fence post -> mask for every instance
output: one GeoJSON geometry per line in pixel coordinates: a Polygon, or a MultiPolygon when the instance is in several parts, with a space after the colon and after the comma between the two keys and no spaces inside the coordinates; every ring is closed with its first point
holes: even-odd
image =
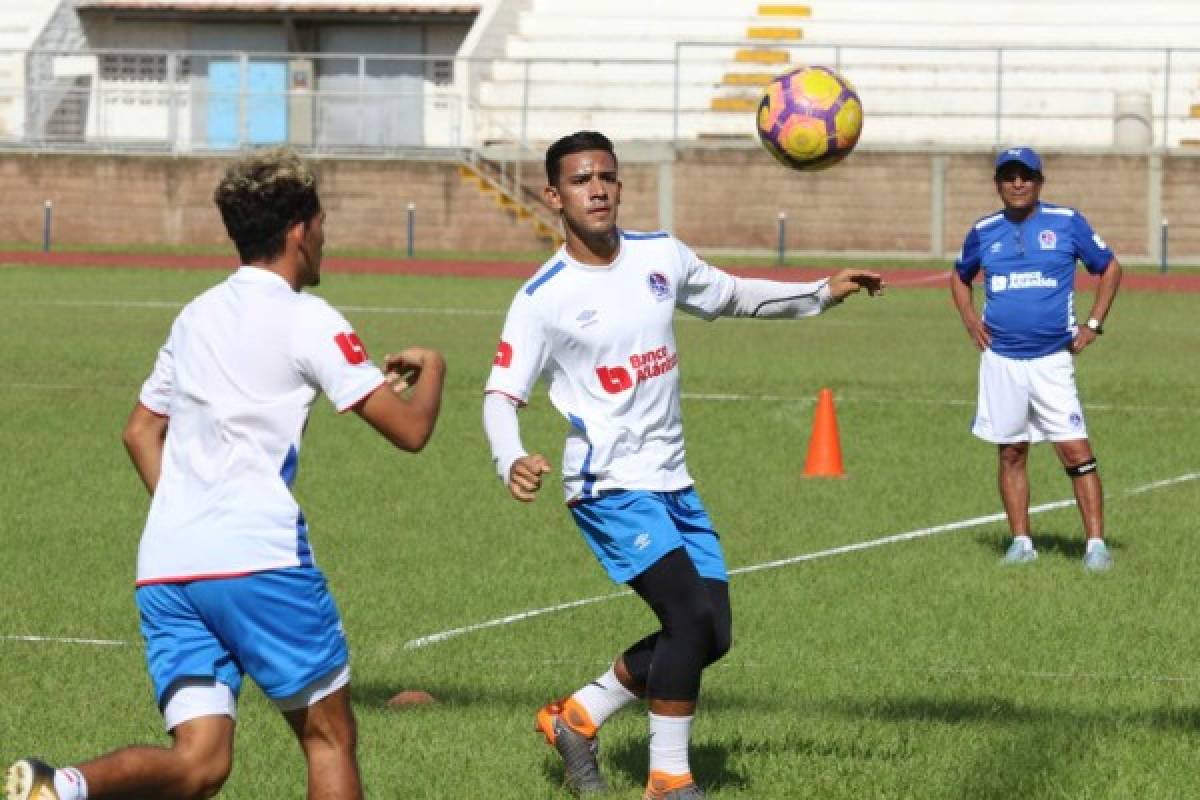
{"type": "Polygon", "coordinates": [[[1172,52],[1171,48],[1166,48],[1164,56],[1164,76],[1163,99],[1163,108],[1162,112],[1163,116],[1162,145],[1164,149],[1168,147],[1169,140],[1168,135],[1170,116],[1170,92],[1172,61],[1172,52]]]}
{"type": "Polygon", "coordinates": [[[777,253],[777,265],[781,266],[784,264],[786,240],[786,212],[782,211],[778,211],[777,222],[778,230],[777,253]]]}
{"type": "Polygon", "coordinates": [[[49,252],[51,249],[51,236],[53,209],[53,203],[49,200],[44,201],[42,248],[43,252],[49,252]]]}
{"type": "Polygon", "coordinates": [[[415,224],[415,212],[416,208],[415,203],[410,202],[407,207],[407,258],[413,258],[414,254],[415,224]]]}
{"type": "Polygon", "coordinates": [[[1169,229],[1167,217],[1161,219],[1160,234],[1160,250],[1161,254],[1160,267],[1160,273],[1165,274],[1168,270],[1168,231],[1169,229]]]}
{"type": "Polygon", "coordinates": [[[1004,51],[1001,47],[996,49],[996,85],[995,110],[994,143],[996,147],[1002,146],[1003,88],[1004,51]]]}
{"type": "Polygon", "coordinates": [[[679,149],[680,123],[680,85],[681,77],[680,73],[681,67],[681,43],[676,42],[674,46],[672,114],[672,150],[677,154],[679,149]]]}

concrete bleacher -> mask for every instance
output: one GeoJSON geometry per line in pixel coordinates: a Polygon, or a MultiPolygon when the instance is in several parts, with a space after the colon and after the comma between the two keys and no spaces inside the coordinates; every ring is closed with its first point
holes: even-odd
{"type": "Polygon", "coordinates": [[[58,0],[0,0],[0,140],[19,137],[24,116],[25,66],[25,51],[32,47],[59,5],[58,0]]]}
{"type": "MultiPolygon", "coordinates": [[[[966,3],[955,0],[814,0],[804,5],[740,0],[612,0],[585,8],[558,0],[525,0],[526,5],[492,51],[501,53],[477,88],[477,122],[525,132],[529,140],[543,141],[580,126],[600,126],[622,140],[749,136],[762,85],[779,72],[807,62],[835,66],[855,84],[866,110],[865,144],[925,143],[979,145],[1017,137],[1033,143],[1104,147],[1114,144],[1114,121],[1120,107],[1148,114],[1151,144],[1173,144],[1200,136],[1200,52],[1194,34],[1200,24],[1200,3],[1193,0],[1143,0],[1135,5],[1088,0],[982,0],[966,3]],[[1172,77],[1164,79],[1169,56],[1172,77]],[[1163,130],[1164,106],[1170,116],[1163,130]]],[[[503,138],[484,129],[480,138],[503,138]]]]}

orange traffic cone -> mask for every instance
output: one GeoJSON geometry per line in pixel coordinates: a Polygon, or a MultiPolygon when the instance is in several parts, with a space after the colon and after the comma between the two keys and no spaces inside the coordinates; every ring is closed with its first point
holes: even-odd
{"type": "Polygon", "coordinates": [[[804,477],[845,477],[838,428],[831,389],[823,388],[819,392],[809,449],[803,473],[804,477]]]}

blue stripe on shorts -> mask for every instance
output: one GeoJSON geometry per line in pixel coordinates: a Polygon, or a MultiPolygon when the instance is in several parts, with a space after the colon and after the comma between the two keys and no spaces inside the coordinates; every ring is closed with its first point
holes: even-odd
{"type": "Polygon", "coordinates": [[[243,674],[248,674],[271,699],[284,699],[299,692],[315,680],[348,663],[348,650],[341,621],[322,572],[310,566],[259,572],[244,576],[138,587],[136,596],[146,648],[147,665],[161,709],[173,684],[184,678],[214,678],[238,695],[243,674]]]}
{"type": "Polygon", "coordinates": [[[593,498],[586,498],[568,507],[585,540],[612,580],[618,583],[627,583],[673,550],[683,546],[702,577],[728,581],[728,575],[719,538],[696,490],[689,488],[671,492],[635,490],[607,492],[593,498]]]}

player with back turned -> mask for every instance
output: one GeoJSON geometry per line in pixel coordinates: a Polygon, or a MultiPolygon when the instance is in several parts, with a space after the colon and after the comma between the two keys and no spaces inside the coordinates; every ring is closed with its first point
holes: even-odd
{"type": "Polygon", "coordinates": [[[691,775],[688,748],[702,671],[730,648],[732,619],[725,562],[719,538],[687,471],[680,408],[680,362],[672,322],[676,308],[707,320],[722,316],[795,319],[818,314],[864,288],[874,295],[884,287],[879,274],[854,268],[814,283],[786,283],[738,278],[712,267],[667,233],[635,233],[616,226],[622,186],[612,143],[600,133],[583,131],[559,139],[547,150],[545,199],[562,217],[566,244],[515,294],[485,391],[484,423],[499,476],[517,501],[532,502],[551,466],[544,454],[527,452],[521,443],[517,414],[539,377],[545,377],[551,401],[571,425],[563,456],[562,474],[568,509],[588,545],[613,581],[629,585],[655,613],[661,628],[624,650],[605,673],[564,700],[548,704],[536,716],[536,726],[563,758],[567,785],[577,795],[606,790],[596,755],[596,733],[612,714],[639,698],[648,701],[651,740],[646,798],[680,800],[704,797],[691,775]]]}
{"type": "Polygon", "coordinates": [[[232,770],[237,699],[244,675],[249,674],[281,712],[300,742],[307,766],[309,799],[356,800],[363,795],[356,756],[356,727],[350,701],[349,655],[340,617],[314,556],[305,517],[291,493],[311,405],[323,392],[340,413],[353,410],[397,448],[419,452],[431,436],[439,413],[445,365],[439,353],[417,346],[385,358],[385,374],[372,363],[349,322],[323,300],[302,290],[319,284],[325,218],[312,169],[288,149],[255,153],[230,166],[215,191],[215,201],[244,266],[189,303],[176,318],[126,425],[123,438],[133,464],[153,498],[138,553],[136,599],[155,698],[172,741],[169,747],[133,746],[57,771],[35,758],[16,761],[6,775],[7,800],[83,800],[87,798],[207,798],[217,793],[232,770]]]}

